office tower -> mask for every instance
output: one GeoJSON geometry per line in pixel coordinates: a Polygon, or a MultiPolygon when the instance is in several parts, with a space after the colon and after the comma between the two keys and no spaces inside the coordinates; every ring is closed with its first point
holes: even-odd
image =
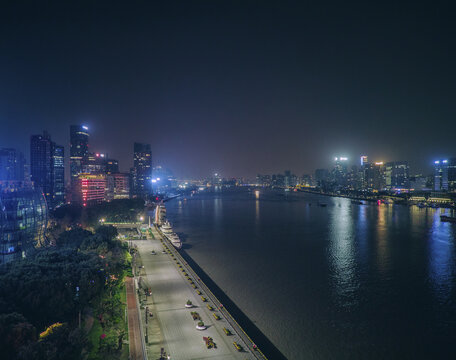
{"type": "Polygon", "coordinates": [[[64,203],[64,150],[63,146],[56,145],[51,139],[48,133],[44,131],[43,135],[35,135],[31,136],[30,156],[31,162],[30,166],[31,172],[31,178],[36,189],[40,189],[44,195],[49,208],[52,209],[64,203]]]}
{"type": "Polygon", "coordinates": [[[362,187],[364,191],[372,192],[376,192],[384,190],[385,186],[385,181],[386,171],[385,166],[383,162],[378,162],[374,163],[368,163],[364,164],[362,168],[363,173],[362,180],[363,178],[363,183],[362,187]]]}
{"type": "Polygon", "coordinates": [[[446,160],[438,160],[434,161],[434,190],[437,191],[448,191],[449,187],[448,186],[448,160],[444,159],[446,160]]]}
{"type": "Polygon", "coordinates": [[[52,189],[53,149],[53,145],[48,133],[44,131],[43,135],[31,135],[30,152],[31,180],[33,181],[35,188],[42,191],[50,208],[51,208],[52,198],[53,198],[52,189]]]}
{"type": "Polygon", "coordinates": [[[348,166],[348,158],[346,157],[336,157],[335,160],[334,167],[331,173],[332,180],[334,184],[336,189],[342,189],[346,188],[347,184],[348,166]]]}
{"type": "Polygon", "coordinates": [[[84,161],[88,158],[89,152],[89,134],[87,126],[79,125],[70,125],[70,167],[71,185],[73,189],[78,180],[78,175],[83,172],[82,168],[84,161]]]}
{"type": "Polygon", "coordinates": [[[64,155],[64,147],[62,146],[53,144],[53,160],[52,179],[53,201],[52,207],[55,208],[65,203],[65,178],[64,155]]]}
{"type": "Polygon", "coordinates": [[[150,144],[134,143],[134,170],[132,173],[133,178],[132,180],[134,188],[134,192],[137,197],[145,197],[151,193],[152,185],[151,183],[152,179],[152,157],[150,144]]]}
{"type": "Polygon", "coordinates": [[[456,158],[452,158],[448,159],[448,191],[452,192],[456,192],[456,158]]]}
{"type": "Polygon", "coordinates": [[[368,163],[368,157],[366,156],[361,156],[360,161],[360,165],[362,166],[368,163]]]}
{"type": "Polygon", "coordinates": [[[15,149],[9,148],[2,148],[0,151],[0,180],[5,181],[24,181],[24,172],[25,162],[23,154],[19,151],[15,149]]]}
{"type": "Polygon", "coordinates": [[[388,191],[400,190],[410,189],[409,171],[409,166],[407,161],[397,161],[395,162],[390,162],[386,163],[385,168],[385,186],[388,191]]]}
{"type": "Polygon", "coordinates": [[[81,171],[81,173],[88,174],[106,174],[107,170],[107,168],[106,155],[102,153],[89,153],[85,159],[82,164],[81,171]]]}

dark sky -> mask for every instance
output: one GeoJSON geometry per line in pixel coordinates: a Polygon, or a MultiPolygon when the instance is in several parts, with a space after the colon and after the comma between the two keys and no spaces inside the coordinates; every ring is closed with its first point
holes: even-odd
{"type": "Polygon", "coordinates": [[[0,145],[21,148],[29,158],[29,136],[47,129],[56,142],[69,145],[69,124],[86,124],[91,128],[91,148],[119,159],[123,171],[131,167],[133,141],[152,143],[154,163],[169,167],[178,177],[199,177],[217,171],[226,176],[250,176],[290,169],[299,175],[330,165],[333,156],[346,155],[358,163],[359,155],[366,154],[373,160],[409,160],[416,171],[427,169],[435,157],[456,156],[456,105],[455,13],[448,3],[364,2],[360,3],[316,1],[309,2],[221,1],[143,1],[91,1],[86,2],[14,1],[0,2],[0,145]]]}

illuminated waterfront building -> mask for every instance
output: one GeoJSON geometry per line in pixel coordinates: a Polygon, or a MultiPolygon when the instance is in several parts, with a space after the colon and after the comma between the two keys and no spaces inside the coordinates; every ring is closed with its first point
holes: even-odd
{"type": "Polygon", "coordinates": [[[370,192],[377,192],[383,190],[385,187],[385,167],[383,162],[377,162],[375,163],[368,163],[364,164],[362,170],[363,174],[362,178],[363,184],[362,186],[363,190],[370,192]]]}
{"type": "Polygon", "coordinates": [[[331,179],[334,185],[335,189],[340,189],[338,190],[345,189],[347,186],[348,164],[348,158],[346,157],[335,157],[335,161],[334,166],[331,173],[331,179]]]}
{"type": "Polygon", "coordinates": [[[452,158],[448,159],[448,190],[451,192],[456,192],[456,158],[452,158]]]}
{"type": "Polygon", "coordinates": [[[405,190],[410,188],[409,166],[407,161],[398,161],[394,162],[390,162],[386,163],[385,168],[385,184],[386,190],[392,191],[399,190],[405,190]]]}
{"type": "Polygon", "coordinates": [[[442,160],[438,160],[434,161],[434,190],[437,191],[448,191],[449,188],[448,183],[448,161],[449,160],[446,159],[442,160]]]}

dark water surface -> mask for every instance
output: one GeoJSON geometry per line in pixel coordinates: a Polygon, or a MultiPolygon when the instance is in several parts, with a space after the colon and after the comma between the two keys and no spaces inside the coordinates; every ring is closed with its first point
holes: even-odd
{"type": "Polygon", "coordinates": [[[288,359],[407,359],[456,358],[456,252],[455,248],[456,224],[440,222],[441,210],[395,205],[355,205],[348,199],[324,197],[309,194],[262,191],[258,201],[251,192],[210,193],[177,199],[167,203],[168,216],[177,232],[185,239],[185,250],[220,288],[288,359]],[[318,206],[319,201],[328,203],[327,207],[318,206]]]}

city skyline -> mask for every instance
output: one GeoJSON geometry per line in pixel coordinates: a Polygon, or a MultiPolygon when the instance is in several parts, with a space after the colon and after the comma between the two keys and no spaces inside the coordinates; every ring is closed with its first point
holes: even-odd
{"type": "Polygon", "coordinates": [[[103,152],[118,160],[123,172],[133,165],[129,148],[135,142],[150,143],[155,161],[174,170],[179,177],[201,177],[216,171],[232,176],[251,176],[291,169],[298,173],[309,173],[341,153],[353,159],[363,154],[382,161],[409,160],[412,169],[431,171],[433,159],[455,156],[456,110],[451,98],[455,90],[454,48],[450,46],[453,23],[446,6],[436,4],[432,9],[419,5],[396,4],[392,5],[348,4],[323,8],[313,5],[227,3],[215,5],[211,2],[145,5],[98,2],[94,4],[33,4],[27,7],[11,3],[2,12],[1,30],[10,35],[1,42],[0,124],[7,130],[0,133],[0,146],[17,148],[29,155],[27,134],[37,134],[47,130],[56,142],[68,146],[68,125],[85,124],[91,128],[94,151],[103,152]]]}

